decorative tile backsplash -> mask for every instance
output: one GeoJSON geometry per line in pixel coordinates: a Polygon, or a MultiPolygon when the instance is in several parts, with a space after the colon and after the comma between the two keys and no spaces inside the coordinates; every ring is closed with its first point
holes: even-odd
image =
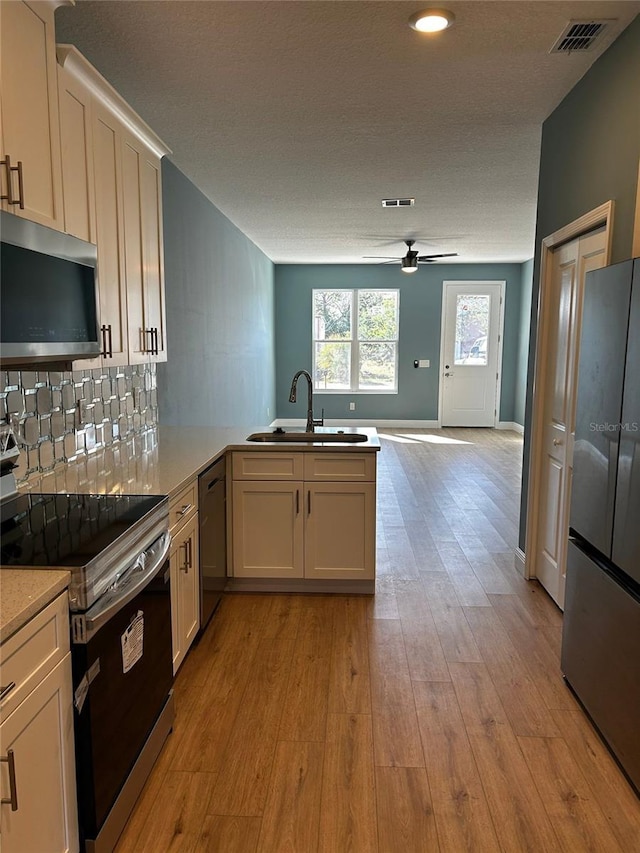
{"type": "Polygon", "coordinates": [[[14,472],[19,483],[35,472],[47,472],[60,465],[109,446],[156,426],[158,408],[155,364],[148,364],[68,372],[26,371],[1,371],[0,376],[0,419],[9,416],[21,448],[20,465],[14,472]]]}

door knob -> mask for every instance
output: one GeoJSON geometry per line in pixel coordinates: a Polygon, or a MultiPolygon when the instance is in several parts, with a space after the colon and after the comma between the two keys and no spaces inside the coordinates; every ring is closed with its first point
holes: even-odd
{"type": "Polygon", "coordinates": [[[445,377],[449,377],[455,375],[451,372],[445,372],[444,375],[445,377]]]}
{"type": "Polygon", "coordinates": [[[563,442],[559,439],[555,438],[553,440],[553,445],[556,446],[560,446],[562,443],[563,442]]]}

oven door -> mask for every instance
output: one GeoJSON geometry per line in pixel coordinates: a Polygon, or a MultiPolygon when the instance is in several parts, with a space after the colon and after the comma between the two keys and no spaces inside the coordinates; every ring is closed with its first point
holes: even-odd
{"type": "Polygon", "coordinates": [[[137,579],[123,580],[120,601],[111,600],[102,609],[100,600],[85,616],[87,626],[83,643],[75,635],[72,650],[77,775],[80,831],[84,841],[96,838],[166,702],[172,685],[172,652],[169,560],[164,546],[168,541],[157,548],[153,565],[146,566],[137,579]]]}

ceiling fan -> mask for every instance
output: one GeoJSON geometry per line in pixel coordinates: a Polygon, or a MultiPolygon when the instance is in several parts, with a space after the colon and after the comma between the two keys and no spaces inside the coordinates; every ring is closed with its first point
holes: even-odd
{"type": "Polygon", "coordinates": [[[392,263],[400,261],[402,271],[406,273],[412,273],[416,271],[419,263],[431,263],[441,258],[457,256],[457,253],[436,254],[428,255],[421,255],[411,247],[416,243],[414,239],[408,239],[404,241],[407,246],[408,250],[405,256],[401,257],[377,256],[364,256],[364,259],[370,259],[379,258],[385,263],[392,263]]]}

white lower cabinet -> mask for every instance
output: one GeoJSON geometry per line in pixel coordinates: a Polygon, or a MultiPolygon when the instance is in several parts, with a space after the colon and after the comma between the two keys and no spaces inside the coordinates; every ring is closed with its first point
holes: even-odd
{"type": "Polygon", "coordinates": [[[306,492],[305,547],[304,578],[352,580],[372,580],[375,576],[375,547],[376,543],[375,520],[375,483],[328,482],[316,484],[305,483],[306,492]]]}
{"type": "Polygon", "coordinates": [[[171,528],[172,542],[170,557],[172,638],[173,652],[173,673],[177,672],[197,634],[200,626],[200,599],[198,517],[195,503],[183,503],[190,498],[180,496],[176,501],[172,501],[170,508],[171,519],[185,510],[184,516],[171,528]]]}
{"type": "Polygon", "coordinates": [[[1,648],[3,679],[16,684],[2,703],[0,730],[0,789],[2,798],[0,823],[3,853],[76,853],[78,846],[72,695],[71,657],[69,650],[66,594],[36,616],[1,648]],[[64,609],[64,622],[56,617],[61,604],[64,609]],[[67,646],[61,649],[60,639],[67,646]]]}
{"type": "Polygon", "coordinates": [[[235,577],[300,578],[304,577],[304,534],[302,504],[304,483],[300,482],[288,482],[234,481],[233,486],[233,568],[235,577]]]}
{"type": "Polygon", "coordinates": [[[375,457],[371,454],[334,454],[330,452],[311,454],[283,452],[279,461],[277,452],[233,453],[232,527],[233,533],[233,575],[239,578],[296,578],[328,580],[373,580],[375,576],[375,457]],[[288,479],[301,473],[304,479],[288,479]]]}

